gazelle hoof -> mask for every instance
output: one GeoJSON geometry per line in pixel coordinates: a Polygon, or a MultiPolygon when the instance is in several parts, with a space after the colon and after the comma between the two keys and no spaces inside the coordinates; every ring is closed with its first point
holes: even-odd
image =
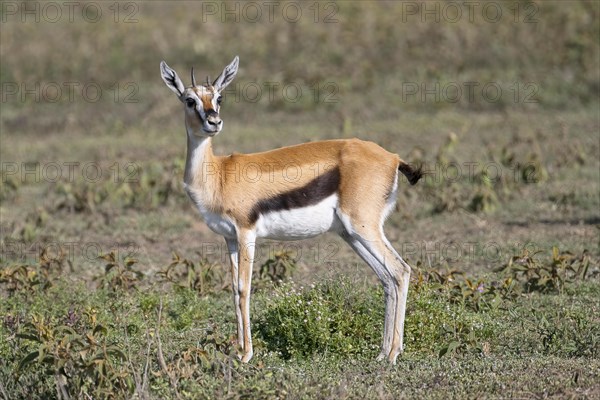
{"type": "Polygon", "coordinates": [[[241,362],[246,363],[248,363],[253,356],[253,352],[251,351],[245,354],[241,357],[241,362]]]}
{"type": "Polygon", "coordinates": [[[396,361],[398,356],[403,353],[401,352],[403,351],[391,351],[388,353],[382,352],[377,356],[376,361],[378,362],[382,362],[380,361],[387,360],[391,365],[396,365],[396,361]]]}

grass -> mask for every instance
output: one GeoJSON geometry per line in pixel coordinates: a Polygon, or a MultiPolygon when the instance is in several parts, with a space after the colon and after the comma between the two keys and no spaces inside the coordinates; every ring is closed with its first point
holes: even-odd
{"type": "MultiPolygon", "coordinates": [[[[489,24],[476,13],[475,22],[437,23],[406,14],[402,2],[339,2],[335,24],[315,23],[308,7],[297,25],[276,17],[273,23],[224,22],[202,14],[202,5],[188,2],[139,4],[136,24],[114,23],[110,4],[99,3],[106,17],[94,25],[83,20],[27,23],[3,8],[0,42],[2,97],[0,131],[0,399],[95,398],[315,398],[598,398],[600,394],[599,173],[598,59],[599,5],[585,2],[534,2],[538,23],[515,23],[511,17],[489,24]],[[186,142],[180,106],[158,76],[158,63],[164,58],[186,81],[191,65],[200,79],[219,70],[236,54],[241,55],[240,72],[223,105],[224,130],[214,141],[215,153],[254,152],[307,141],[354,136],[374,141],[430,173],[414,188],[401,181],[398,204],[384,228],[391,242],[413,267],[406,324],[406,351],[394,367],[374,361],[381,345],[383,300],[376,278],[343,241],[333,235],[293,243],[259,242],[251,310],[256,352],[251,364],[240,364],[236,357],[234,313],[229,289],[228,258],[224,241],[206,227],[187,198],[181,184],[186,142]],[[472,101],[465,95],[456,102],[406,94],[406,88],[443,87],[470,82],[498,84],[504,94],[497,103],[477,93],[472,101]],[[78,91],[53,103],[41,90],[54,82],[99,83],[103,98],[93,103],[78,91]],[[282,86],[298,84],[307,96],[293,103],[279,91],[252,102],[244,93],[249,84],[275,81],[282,86]],[[12,86],[41,89],[33,95],[7,94],[12,86]],[[522,101],[534,88],[535,102],[522,101]]],[[[527,7],[528,3],[501,2],[505,16],[512,16],[510,7],[527,7]]]]}
{"type": "MultiPolygon", "coordinates": [[[[305,286],[293,283],[257,285],[253,301],[256,355],[251,365],[240,364],[235,354],[230,293],[216,281],[211,282],[216,291],[206,294],[172,282],[166,286],[159,276],[136,279],[134,286],[114,280],[91,291],[84,281],[71,281],[52,266],[46,275],[46,284],[23,285],[15,289],[3,279],[3,289],[12,288],[2,305],[3,322],[0,328],[3,338],[0,378],[5,390],[19,398],[43,398],[55,396],[54,376],[71,396],[127,397],[135,392],[140,397],[231,398],[242,396],[306,398],[380,398],[425,396],[430,398],[459,397],[476,394],[488,397],[523,396],[594,396],[598,394],[600,335],[597,270],[591,271],[595,278],[579,279],[558,290],[526,292],[526,280],[514,278],[524,289],[490,291],[496,281],[481,279],[481,298],[464,295],[466,286],[456,274],[449,279],[418,269],[420,278],[411,288],[406,331],[406,351],[395,368],[373,361],[379,349],[383,312],[382,289],[343,277],[305,286]]],[[[28,267],[30,275],[44,265],[28,267]]],[[[539,265],[549,266],[548,261],[539,261],[539,265]]]]}

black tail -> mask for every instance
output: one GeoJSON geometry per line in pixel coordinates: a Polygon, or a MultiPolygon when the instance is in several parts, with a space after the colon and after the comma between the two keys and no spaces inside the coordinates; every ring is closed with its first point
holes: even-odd
{"type": "Polygon", "coordinates": [[[406,177],[411,185],[415,185],[423,175],[421,166],[414,168],[410,165],[402,161],[401,161],[398,167],[399,171],[403,173],[406,177]]]}

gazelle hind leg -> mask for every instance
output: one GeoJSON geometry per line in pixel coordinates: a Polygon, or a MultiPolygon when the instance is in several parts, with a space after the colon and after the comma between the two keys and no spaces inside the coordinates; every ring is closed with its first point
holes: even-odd
{"type": "Polygon", "coordinates": [[[410,268],[391,246],[381,230],[380,231],[377,240],[368,241],[363,239],[361,242],[383,265],[388,273],[391,277],[391,283],[396,300],[393,321],[393,331],[391,343],[391,349],[388,355],[389,361],[395,364],[398,355],[403,352],[403,344],[404,324],[409,283],[410,275],[410,268]]]}
{"type": "Polygon", "coordinates": [[[384,269],[386,273],[387,284],[390,288],[389,305],[392,316],[388,317],[386,312],[386,321],[391,323],[391,344],[389,352],[386,354],[390,362],[395,363],[397,357],[403,350],[403,331],[410,272],[410,268],[395,251],[383,233],[381,226],[374,226],[368,221],[354,221],[339,212],[340,219],[351,238],[359,242],[384,269]]]}
{"type": "Polygon", "coordinates": [[[397,262],[394,263],[397,273],[401,276],[398,281],[399,287],[399,299],[395,322],[394,338],[392,341],[392,351],[389,358],[395,360],[397,356],[403,352],[404,348],[403,344],[404,328],[407,301],[410,278],[411,271],[410,267],[395,250],[387,239],[382,233],[385,245],[390,255],[397,262]]]}
{"type": "Polygon", "coordinates": [[[385,268],[358,240],[344,231],[340,236],[344,239],[357,254],[371,267],[378,277],[383,286],[385,298],[385,315],[383,341],[381,351],[377,358],[378,361],[382,360],[387,357],[391,350],[392,342],[394,331],[394,323],[397,298],[397,294],[391,282],[391,277],[385,268]]]}

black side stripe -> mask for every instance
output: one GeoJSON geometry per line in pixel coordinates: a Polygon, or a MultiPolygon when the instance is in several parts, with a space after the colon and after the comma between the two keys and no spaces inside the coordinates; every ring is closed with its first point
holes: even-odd
{"type": "Polygon", "coordinates": [[[319,176],[304,186],[275,196],[270,198],[264,199],[255,204],[250,213],[250,221],[253,225],[257,221],[260,215],[271,212],[301,208],[316,204],[333,194],[338,190],[340,182],[340,173],[339,168],[334,168],[319,176]]]}

